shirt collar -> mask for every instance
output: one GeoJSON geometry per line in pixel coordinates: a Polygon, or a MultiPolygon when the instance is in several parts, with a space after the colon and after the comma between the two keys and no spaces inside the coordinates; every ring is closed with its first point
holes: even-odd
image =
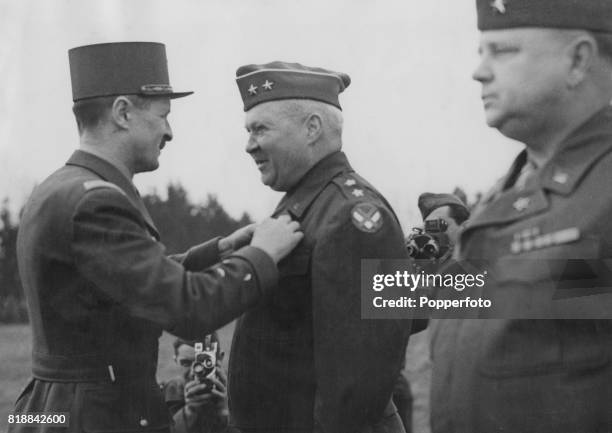
{"type": "Polygon", "coordinates": [[[571,193],[577,186],[591,167],[606,153],[612,149],[612,107],[607,106],[576,130],[561,144],[559,152],[543,168],[538,179],[542,187],[560,194],[566,195],[571,193]]]}

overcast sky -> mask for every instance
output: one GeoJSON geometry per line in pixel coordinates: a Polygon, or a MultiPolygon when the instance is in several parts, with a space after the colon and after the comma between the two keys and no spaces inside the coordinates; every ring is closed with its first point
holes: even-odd
{"type": "Polygon", "coordinates": [[[167,0],[0,0],[0,198],[9,197],[15,208],[21,205],[34,185],[64,163],[79,143],[71,108],[71,93],[67,49],[80,45],[118,41],[156,41],[166,43],[171,83],[176,90],[195,90],[195,95],[173,101],[170,119],[175,138],[162,152],[160,170],[136,176],[135,181],[141,192],[164,191],[168,181],[183,183],[193,201],[203,201],[208,193],[217,194],[224,207],[235,217],[246,211],[259,220],[271,212],[280,196],[260,183],[258,170],[244,149],[247,138],[241,101],[235,82],[235,71],[240,65],[281,60],[343,71],[350,75],[353,83],[340,97],[345,116],[344,149],[355,169],[385,194],[398,213],[405,230],[418,221],[417,198],[422,191],[449,192],[458,184],[471,194],[487,189],[503,174],[521,147],[485,126],[478,84],[470,78],[478,60],[475,2],[443,0],[167,0]]]}

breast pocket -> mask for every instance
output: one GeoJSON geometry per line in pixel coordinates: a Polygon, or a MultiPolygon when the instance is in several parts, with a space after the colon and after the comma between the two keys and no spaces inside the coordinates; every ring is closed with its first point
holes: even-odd
{"type": "Polygon", "coordinates": [[[576,242],[525,251],[515,254],[508,254],[500,257],[494,265],[494,274],[497,280],[501,282],[517,281],[522,282],[534,282],[552,279],[572,279],[589,278],[595,270],[589,268],[598,261],[600,252],[600,239],[593,237],[589,237],[576,242]]]}
{"type": "Polygon", "coordinates": [[[281,280],[287,279],[289,278],[302,276],[308,273],[310,268],[311,252],[313,251],[309,248],[303,247],[299,247],[279,263],[279,276],[281,280]]]}
{"type": "Polygon", "coordinates": [[[283,311],[292,312],[304,305],[304,302],[310,302],[310,292],[311,277],[310,273],[311,265],[311,250],[307,248],[298,248],[284,260],[279,263],[279,289],[273,296],[272,305],[282,313],[283,311]]]}
{"type": "Polygon", "coordinates": [[[612,343],[610,326],[601,321],[589,320],[496,320],[487,322],[485,329],[481,332],[479,348],[480,372],[485,376],[497,378],[525,376],[547,375],[563,371],[570,372],[586,371],[601,368],[609,363],[609,348],[612,343]]]}
{"type": "Polygon", "coordinates": [[[612,332],[606,321],[592,320],[569,320],[573,318],[588,319],[599,317],[601,298],[590,296],[590,290],[600,285],[605,277],[600,266],[605,262],[599,258],[599,239],[592,237],[571,244],[557,245],[500,258],[492,265],[486,287],[493,295],[495,302],[505,304],[497,309],[505,309],[504,320],[485,321],[480,339],[480,370],[485,376],[504,377],[542,375],[560,371],[577,371],[602,367],[608,363],[612,332]],[[523,318],[543,320],[514,320],[523,318]]]}
{"type": "Polygon", "coordinates": [[[600,304],[600,300],[612,303],[612,284],[608,261],[599,257],[599,238],[586,238],[571,244],[557,245],[515,254],[508,254],[490,262],[485,262],[484,267],[487,273],[482,293],[492,301],[493,307],[484,312],[491,318],[527,319],[574,318],[612,318],[612,304],[608,313],[600,304]],[[597,292],[602,294],[607,290],[608,300],[589,297],[597,292]]]}

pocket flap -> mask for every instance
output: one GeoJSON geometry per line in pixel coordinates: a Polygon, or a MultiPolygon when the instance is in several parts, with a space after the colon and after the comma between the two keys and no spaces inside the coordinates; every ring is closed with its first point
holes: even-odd
{"type": "Polygon", "coordinates": [[[158,387],[151,388],[146,392],[136,386],[130,387],[118,385],[106,385],[98,385],[84,390],[82,402],[82,425],[83,431],[93,433],[115,433],[127,431],[160,432],[168,430],[170,423],[169,411],[158,387]]]}
{"type": "Polygon", "coordinates": [[[293,252],[279,263],[279,274],[280,278],[291,276],[298,276],[308,274],[310,267],[311,249],[301,248],[293,252]]]}

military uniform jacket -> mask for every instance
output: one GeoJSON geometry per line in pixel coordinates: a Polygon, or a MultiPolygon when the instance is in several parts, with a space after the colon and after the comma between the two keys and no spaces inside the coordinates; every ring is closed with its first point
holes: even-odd
{"type": "Polygon", "coordinates": [[[275,215],[288,213],[301,224],[305,238],[292,253],[279,263],[281,291],[241,317],[237,324],[232,345],[229,372],[229,398],[231,423],[243,431],[323,432],[328,433],[377,431],[387,421],[386,432],[399,431],[394,407],[386,408],[399,373],[409,332],[409,322],[386,320],[362,320],[360,302],[360,260],[366,258],[396,259],[406,257],[401,229],[392,210],[383,197],[351,169],[344,154],[337,152],[324,159],[309,171],[295,188],[281,200],[275,215]]]}
{"type": "MultiPolygon", "coordinates": [[[[106,432],[169,431],[170,418],[163,397],[155,380],[159,336],[163,329],[187,339],[199,338],[233,319],[258,301],[263,294],[276,284],[277,269],[267,254],[253,247],[243,248],[217,264],[219,257],[216,241],[196,247],[173,260],[166,257],[156,229],[133,184],[109,163],[86,152],[77,151],[63,168],[54,173],[36,188],[25,208],[18,236],[18,264],[28,304],[33,337],[33,378],[16,402],[15,413],[48,412],[69,412],[69,432],[106,432]]],[[[11,431],[21,431],[17,424],[11,431]]]]}
{"type": "MultiPolygon", "coordinates": [[[[440,320],[433,331],[432,354],[433,358],[431,416],[433,431],[437,433],[544,432],[612,432],[612,328],[609,320],[534,320],[488,319],[484,320],[440,320]]],[[[561,145],[556,155],[527,181],[523,189],[511,187],[527,157],[521,154],[506,177],[501,180],[480,209],[476,211],[460,238],[459,260],[486,259],[490,268],[495,269],[496,278],[487,282],[487,289],[511,294],[505,300],[511,304],[531,296],[537,300],[539,290],[550,290],[551,284],[566,283],[584,277],[568,270],[566,260],[579,261],[609,259],[612,254],[612,109],[608,107],[573,132],[561,145]]],[[[589,317],[590,310],[585,310],[582,317],[589,317]]],[[[575,298],[570,304],[581,302],[581,298],[575,298]]]]}

